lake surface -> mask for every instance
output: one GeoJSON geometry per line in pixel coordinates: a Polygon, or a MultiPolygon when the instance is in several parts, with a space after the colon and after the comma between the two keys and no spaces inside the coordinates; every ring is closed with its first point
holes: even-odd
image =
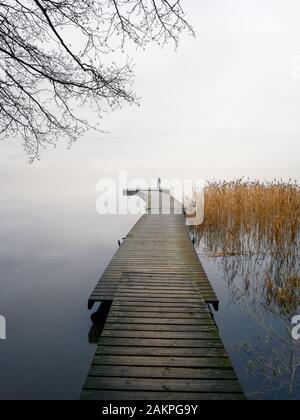
{"type": "MultiPolygon", "coordinates": [[[[203,247],[204,243],[200,243],[197,250],[206,272],[215,290],[220,301],[220,308],[215,317],[221,336],[235,368],[245,393],[249,399],[267,399],[271,400],[284,399],[299,399],[300,391],[300,342],[293,339],[291,333],[293,326],[291,322],[291,317],[300,313],[300,307],[296,305],[288,311],[281,306],[269,304],[264,286],[264,275],[269,270],[270,259],[266,256],[243,256],[209,257],[203,247]]],[[[297,273],[299,269],[299,258],[296,258],[294,269],[297,273]]],[[[297,300],[299,304],[299,289],[296,289],[297,300]]]]}
{"type": "MultiPolygon", "coordinates": [[[[0,305],[0,314],[5,316],[7,321],[7,341],[0,341],[0,399],[78,399],[96,346],[90,343],[88,337],[92,325],[90,319],[91,312],[87,311],[87,300],[92,290],[118,246],[117,241],[127,234],[139,216],[99,216],[96,211],[96,194],[92,191],[85,196],[69,194],[54,195],[46,200],[32,194],[1,195],[0,202],[0,275],[1,282],[0,305]]],[[[224,259],[204,256],[200,245],[197,251],[220,300],[220,311],[214,315],[220,332],[243,387],[249,398],[258,399],[299,398],[299,371],[295,372],[295,380],[291,391],[288,363],[292,352],[297,362],[299,354],[299,346],[291,342],[288,334],[288,344],[280,345],[277,336],[286,336],[286,318],[273,314],[266,306],[260,290],[245,287],[245,260],[238,264],[235,258],[224,259]],[[270,376],[269,364],[278,366],[270,376]]]]}
{"type": "Polygon", "coordinates": [[[89,343],[88,336],[91,326],[90,313],[87,309],[87,299],[110,259],[118,247],[117,240],[123,237],[136,221],[137,216],[99,216],[89,201],[86,205],[63,206],[59,207],[47,205],[32,207],[29,202],[25,207],[23,201],[2,201],[0,208],[0,276],[1,282],[0,305],[0,314],[6,316],[7,326],[7,341],[0,341],[0,399],[77,399],[89,367],[95,349],[94,345],[89,343]]]}

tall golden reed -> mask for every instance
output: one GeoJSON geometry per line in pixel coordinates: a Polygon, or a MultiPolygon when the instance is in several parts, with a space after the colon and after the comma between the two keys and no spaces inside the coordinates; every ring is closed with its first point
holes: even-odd
{"type": "Polygon", "coordinates": [[[253,270],[262,287],[267,305],[276,304],[287,312],[293,311],[300,303],[300,198],[300,189],[297,183],[277,181],[263,183],[258,181],[250,182],[239,179],[231,182],[213,182],[207,185],[205,192],[205,219],[202,225],[196,227],[195,232],[199,242],[208,255],[219,257],[237,257],[238,264],[248,266],[251,256],[254,263],[253,270]],[[260,265],[254,262],[262,259],[266,262],[263,271],[259,270],[260,265]]]}
{"type": "Polygon", "coordinates": [[[294,252],[297,243],[300,230],[300,189],[297,183],[277,181],[263,183],[258,181],[252,182],[240,180],[229,182],[213,182],[208,184],[205,193],[205,217],[204,224],[197,227],[198,234],[205,239],[208,246],[212,251],[221,252],[228,255],[233,254],[255,253],[266,252],[284,254],[294,252]]]}

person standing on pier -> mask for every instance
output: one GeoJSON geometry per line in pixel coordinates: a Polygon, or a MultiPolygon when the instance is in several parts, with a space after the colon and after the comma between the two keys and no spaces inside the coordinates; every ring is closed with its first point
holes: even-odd
{"type": "Polygon", "coordinates": [[[161,179],[162,178],[158,177],[157,182],[157,187],[160,192],[161,190],[161,179]]]}

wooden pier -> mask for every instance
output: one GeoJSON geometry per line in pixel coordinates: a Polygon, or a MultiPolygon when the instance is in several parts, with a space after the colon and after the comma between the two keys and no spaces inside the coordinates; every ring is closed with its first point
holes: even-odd
{"type": "Polygon", "coordinates": [[[163,214],[169,211],[168,204],[163,204],[168,192],[153,192],[149,190],[145,196],[147,214],[143,215],[128,235],[108,266],[88,301],[90,309],[95,302],[112,301],[111,307],[97,347],[95,356],[82,391],[81,399],[118,400],[185,400],[218,399],[244,399],[240,385],[222,342],[208,305],[212,304],[217,310],[218,300],[194,249],[180,204],[173,199],[171,206],[171,214],[163,214]]]}

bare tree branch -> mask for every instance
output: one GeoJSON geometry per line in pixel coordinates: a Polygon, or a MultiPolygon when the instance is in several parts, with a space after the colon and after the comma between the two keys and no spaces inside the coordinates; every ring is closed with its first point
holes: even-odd
{"type": "Polygon", "coordinates": [[[193,34],[193,30],[185,18],[180,1],[149,0],[0,0],[0,140],[6,139],[16,136],[23,138],[25,150],[32,160],[39,157],[41,148],[49,144],[55,145],[60,138],[67,137],[71,143],[89,128],[96,128],[79,116],[79,107],[88,102],[100,116],[103,111],[116,109],[124,102],[131,104],[137,103],[137,98],[131,89],[133,80],[132,65],[130,59],[122,64],[116,62],[115,50],[124,48],[126,42],[130,41],[140,47],[145,47],[150,41],[164,46],[170,39],[177,47],[180,34],[185,30],[193,34]]]}

